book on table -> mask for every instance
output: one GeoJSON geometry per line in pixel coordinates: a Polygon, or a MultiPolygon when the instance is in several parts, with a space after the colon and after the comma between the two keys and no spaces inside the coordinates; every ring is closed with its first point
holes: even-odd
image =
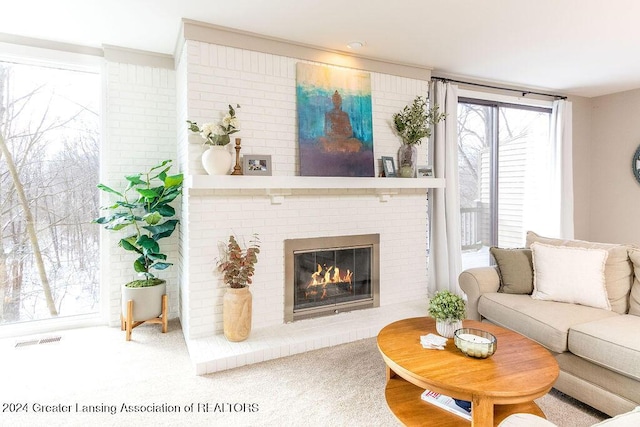
{"type": "Polygon", "coordinates": [[[471,421],[471,413],[470,402],[467,401],[457,400],[445,395],[429,390],[425,390],[421,396],[422,400],[426,401],[465,419],[471,421]]]}

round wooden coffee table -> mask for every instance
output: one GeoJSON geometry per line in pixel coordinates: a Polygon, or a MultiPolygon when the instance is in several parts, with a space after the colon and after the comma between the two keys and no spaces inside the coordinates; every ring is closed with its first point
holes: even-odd
{"type": "Polygon", "coordinates": [[[388,325],[381,330],[377,338],[378,347],[387,366],[386,400],[392,412],[404,425],[455,426],[469,425],[468,421],[422,400],[421,395],[425,388],[454,398],[472,402],[472,427],[494,426],[512,413],[530,413],[544,417],[543,413],[533,400],[545,394],[551,389],[559,374],[559,367],[554,357],[543,347],[522,335],[494,325],[471,320],[463,320],[464,327],[482,329],[495,335],[497,339],[497,349],[494,355],[486,359],[477,359],[466,356],[455,347],[453,338],[449,339],[444,350],[424,349],[420,343],[420,336],[430,333],[437,334],[434,320],[428,317],[421,317],[401,320],[388,325]]]}

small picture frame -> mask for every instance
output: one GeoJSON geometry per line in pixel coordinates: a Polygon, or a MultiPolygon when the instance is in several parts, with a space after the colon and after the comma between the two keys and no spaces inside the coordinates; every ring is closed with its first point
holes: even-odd
{"type": "Polygon", "coordinates": [[[383,169],[385,177],[397,177],[397,173],[395,165],[394,158],[389,156],[383,156],[381,157],[383,169]]]}
{"type": "Polygon", "coordinates": [[[271,155],[260,155],[248,154],[243,156],[243,175],[255,175],[268,176],[272,175],[272,170],[271,155]]]}
{"type": "Polygon", "coordinates": [[[432,166],[422,165],[418,165],[417,170],[417,174],[418,178],[422,178],[433,177],[433,168],[432,166]]]}

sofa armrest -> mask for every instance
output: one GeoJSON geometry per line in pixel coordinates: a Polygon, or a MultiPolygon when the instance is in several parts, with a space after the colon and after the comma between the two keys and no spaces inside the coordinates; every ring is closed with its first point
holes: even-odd
{"type": "Polygon", "coordinates": [[[480,267],[468,269],[462,272],[459,276],[459,284],[461,288],[467,296],[467,318],[474,320],[481,320],[481,316],[478,312],[478,303],[480,296],[484,293],[497,292],[500,285],[500,279],[498,273],[497,268],[492,265],[487,267],[480,267]]]}

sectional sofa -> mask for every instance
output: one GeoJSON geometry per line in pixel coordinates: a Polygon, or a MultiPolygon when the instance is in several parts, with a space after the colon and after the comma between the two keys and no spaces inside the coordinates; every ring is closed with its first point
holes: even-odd
{"type": "Polygon", "coordinates": [[[627,245],[547,238],[528,231],[526,248],[517,249],[490,248],[496,262],[495,266],[468,269],[459,275],[459,283],[467,298],[467,318],[490,322],[520,333],[538,342],[555,355],[560,368],[560,376],[553,387],[611,416],[625,413],[640,405],[640,249],[627,245]]]}

